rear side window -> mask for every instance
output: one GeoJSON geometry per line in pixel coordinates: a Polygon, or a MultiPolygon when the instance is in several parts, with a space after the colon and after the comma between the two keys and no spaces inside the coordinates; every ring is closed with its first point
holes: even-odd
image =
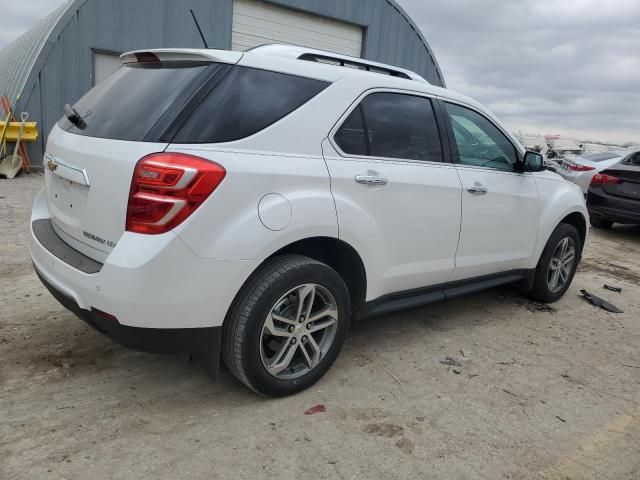
{"type": "Polygon", "coordinates": [[[392,93],[375,93],[366,97],[361,104],[348,118],[333,138],[345,153],[353,155],[365,155],[380,157],[441,162],[443,159],[439,133],[433,108],[430,99],[411,95],[392,93]],[[359,135],[361,129],[363,134],[359,135]]]}
{"type": "Polygon", "coordinates": [[[364,127],[362,106],[360,104],[349,116],[336,134],[334,138],[336,142],[345,153],[364,156],[368,155],[368,142],[366,138],[366,132],[364,127]]]}
{"type": "Polygon", "coordinates": [[[640,166],[640,152],[638,152],[634,154],[625,159],[622,163],[626,165],[636,166],[640,166]]]}
{"type": "Polygon", "coordinates": [[[328,82],[269,71],[236,66],[202,102],[179,130],[172,142],[179,143],[210,143],[227,142],[244,138],[260,131],[284,117],[307,102],[328,86],[328,82]]]}
{"type": "Polygon", "coordinates": [[[70,132],[86,136],[133,141],[158,141],[158,138],[149,138],[148,135],[163,116],[174,113],[172,107],[186,90],[204,81],[212,71],[218,68],[218,64],[212,64],[176,62],[177,63],[142,63],[125,65],[97,86],[91,90],[74,105],[74,109],[83,117],[87,127],[81,129],[70,123],[65,116],[58,122],[61,128],[70,132]]]}

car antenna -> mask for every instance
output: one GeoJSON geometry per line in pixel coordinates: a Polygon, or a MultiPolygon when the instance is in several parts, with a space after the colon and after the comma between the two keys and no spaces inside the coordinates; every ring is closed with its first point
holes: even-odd
{"type": "Polygon", "coordinates": [[[200,36],[205,47],[206,48],[208,49],[209,47],[200,26],[198,21],[192,8],[190,11],[192,17],[194,21],[200,36]]]}

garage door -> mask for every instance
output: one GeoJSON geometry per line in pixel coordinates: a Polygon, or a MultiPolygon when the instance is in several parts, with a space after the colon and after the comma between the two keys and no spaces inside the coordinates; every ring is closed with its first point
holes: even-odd
{"type": "Polygon", "coordinates": [[[94,71],[93,86],[97,85],[105,79],[122,65],[119,55],[115,54],[110,54],[98,52],[93,52],[94,64],[94,71]]]}
{"type": "Polygon", "coordinates": [[[264,44],[273,43],[283,43],[320,49],[342,54],[360,57],[362,51],[363,29],[359,26],[281,7],[268,3],[255,0],[234,0],[232,36],[232,50],[244,50],[264,44]]]}

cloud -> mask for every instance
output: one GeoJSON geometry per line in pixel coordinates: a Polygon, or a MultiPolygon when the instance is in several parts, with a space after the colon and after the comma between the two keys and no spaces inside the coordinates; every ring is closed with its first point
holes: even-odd
{"type": "Polygon", "coordinates": [[[635,0],[600,1],[590,0],[521,0],[517,2],[494,0],[473,1],[469,0],[400,0],[424,33],[438,60],[449,88],[468,94],[490,108],[513,130],[523,129],[535,133],[559,133],[595,139],[617,141],[640,140],[640,3],[635,0]]]}

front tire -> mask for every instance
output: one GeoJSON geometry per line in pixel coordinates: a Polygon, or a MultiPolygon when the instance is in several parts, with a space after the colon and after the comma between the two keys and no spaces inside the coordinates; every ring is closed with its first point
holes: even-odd
{"type": "Polygon", "coordinates": [[[534,300],[545,303],[551,303],[557,301],[565,294],[571,283],[575,274],[579,261],[582,249],[580,235],[574,226],[562,223],[554,230],[547,243],[536,268],[533,285],[527,295],[534,300]]]}
{"type": "Polygon", "coordinates": [[[233,375],[254,391],[265,396],[281,397],[297,393],[311,386],[325,374],[337,358],[346,338],[351,314],[349,293],[344,282],[338,273],[326,265],[310,258],[298,255],[287,255],[273,258],[260,268],[246,284],[238,295],[225,321],[223,332],[223,360],[233,375]]]}

